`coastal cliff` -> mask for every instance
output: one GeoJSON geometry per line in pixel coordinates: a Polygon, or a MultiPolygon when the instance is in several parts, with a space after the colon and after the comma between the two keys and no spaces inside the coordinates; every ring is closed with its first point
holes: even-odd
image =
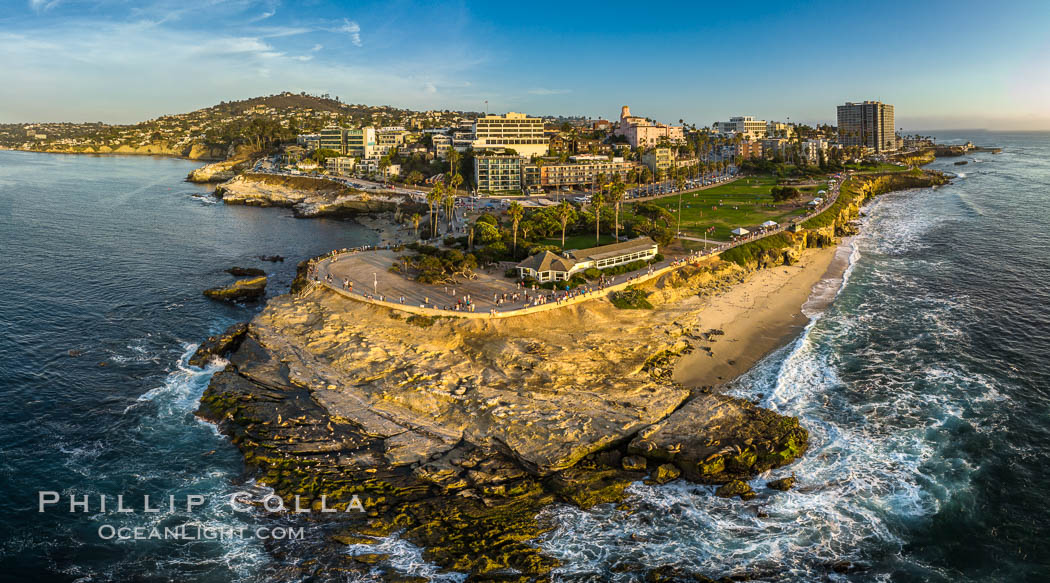
{"type": "Polygon", "coordinates": [[[226,148],[208,146],[200,143],[195,143],[189,146],[182,146],[178,147],[170,145],[166,142],[153,142],[136,146],[122,145],[114,147],[106,144],[97,144],[72,147],[58,146],[48,146],[37,148],[28,148],[27,151],[37,151],[46,153],[83,154],[144,155],[177,157],[195,160],[221,160],[226,158],[228,152],[226,148]]]}
{"type": "Polygon", "coordinates": [[[776,242],[755,241],[745,252],[707,259],[636,286],[653,306],[652,310],[620,310],[602,299],[526,316],[488,321],[414,316],[347,299],[304,278],[305,261],[289,295],[273,298],[242,334],[225,370],[215,374],[200,403],[199,416],[216,422],[241,450],[254,475],[289,503],[298,495],[303,507],[344,509],[357,495],[365,512],[346,514],[323,541],[316,542],[314,560],[298,567],[303,576],[370,570],[383,556],[347,554],[347,544],[368,545],[393,534],[423,547],[426,560],[478,578],[516,570],[515,580],[545,579],[557,563],[528,542],[549,528],[536,519],[540,509],[558,501],[583,507],[624,501],[626,486],[638,480],[660,483],[679,478],[703,484],[721,484],[716,494],[744,499],[776,495],[775,488],[752,491],[746,481],[765,471],[791,463],[806,451],[808,434],[797,420],[704,388],[690,390],[671,381],[676,363],[722,333],[700,325],[703,298],[742,283],[758,270],[796,263],[809,248],[835,245],[837,237],[852,233],[862,203],[881,192],[943,183],[942,175],[924,172],[854,178],[830,208],[776,242]]]}
{"type": "Polygon", "coordinates": [[[296,216],[303,218],[326,217],[351,217],[364,214],[383,213],[423,209],[426,205],[420,205],[401,195],[395,194],[374,194],[355,189],[331,180],[306,176],[290,176],[256,173],[245,173],[217,186],[215,194],[227,204],[291,208],[296,216]]]}
{"type": "Polygon", "coordinates": [[[535,517],[542,508],[559,500],[584,507],[622,500],[626,486],[647,476],[656,483],[682,476],[699,483],[722,484],[791,462],[805,450],[808,434],[796,421],[726,395],[685,389],[668,381],[675,361],[703,331],[689,327],[699,299],[695,294],[672,302],[657,301],[653,311],[622,311],[605,301],[589,302],[557,311],[494,321],[444,319],[424,320],[344,298],[320,286],[299,281],[297,295],[275,297],[253,321],[225,371],[216,374],[201,401],[200,416],[215,421],[233,439],[262,480],[288,501],[296,495],[318,508],[323,494],[329,507],[341,508],[357,493],[367,512],[332,540],[372,541],[395,532],[424,547],[425,557],[445,567],[478,575],[510,567],[530,576],[543,576],[556,564],[527,542],[545,530],[535,517]]]}

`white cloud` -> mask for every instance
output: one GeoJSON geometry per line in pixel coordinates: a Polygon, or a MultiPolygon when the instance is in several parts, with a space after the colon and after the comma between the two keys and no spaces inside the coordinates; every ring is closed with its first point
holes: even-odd
{"type": "Polygon", "coordinates": [[[343,24],[339,29],[339,31],[349,34],[353,45],[360,47],[362,44],[360,33],[361,29],[357,22],[344,18],[343,20],[343,24]]]}
{"type": "Polygon", "coordinates": [[[315,52],[319,51],[323,49],[323,45],[319,44],[315,44],[310,50],[311,52],[315,52]]]}
{"type": "Polygon", "coordinates": [[[59,4],[60,0],[29,0],[29,7],[33,10],[37,12],[41,12],[49,10],[53,8],[59,4]]]}
{"type": "Polygon", "coordinates": [[[301,55],[292,57],[294,59],[302,62],[306,62],[312,60],[314,56],[310,55],[301,55]]]}
{"type": "Polygon", "coordinates": [[[426,82],[423,87],[423,93],[427,95],[433,95],[437,93],[437,88],[435,84],[431,82],[426,82]]]}
{"type": "Polygon", "coordinates": [[[566,94],[571,92],[571,90],[565,89],[534,88],[529,90],[528,89],[528,93],[534,95],[555,95],[566,94]]]}

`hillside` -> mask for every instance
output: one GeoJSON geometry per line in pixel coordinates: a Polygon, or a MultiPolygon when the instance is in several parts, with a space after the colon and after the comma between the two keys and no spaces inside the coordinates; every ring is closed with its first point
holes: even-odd
{"type": "Polygon", "coordinates": [[[429,127],[452,124],[470,113],[447,111],[418,112],[391,107],[344,103],[325,94],[319,96],[302,93],[283,92],[278,94],[222,103],[187,113],[167,115],[130,125],[62,122],[46,123],[0,124],[0,147],[36,151],[68,153],[111,153],[179,156],[197,159],[224,159],[239,151],[264,149],[274,143],[294,140],[297,134],[315,132],[330,124],[349,126],[373,125],[377,127],[399,125],[414,127],[429,127]]]}

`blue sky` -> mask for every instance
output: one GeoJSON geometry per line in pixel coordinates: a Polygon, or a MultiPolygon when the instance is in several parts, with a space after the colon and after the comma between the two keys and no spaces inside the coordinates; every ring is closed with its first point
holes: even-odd
{"type": "Polygon", "coordinates": [[[0,0],[0,121],[83,121],[132,122],[230,100],[291,90],[339,95],[344,101],[425,109],[490,109],[614,118],[624,103],[641,115],[705,125],[735,115],[808,122],[833,122],[835,105],[847,100],[880,99],[896,106],[898,125],[907,129],[976,128],[1050,130],[1050,2],[743,2],[693,3],[469,2],[224,0],[0,0]]]}

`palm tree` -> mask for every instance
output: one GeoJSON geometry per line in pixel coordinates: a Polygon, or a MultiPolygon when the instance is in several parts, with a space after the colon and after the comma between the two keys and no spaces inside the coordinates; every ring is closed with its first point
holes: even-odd
{"type": "Polygon", "coordinates": [[[418,239],[419,233],[419,226],[422,220],[422,216],[418,213],[414,213],[410,218],[409,216],[409,220],[413,225],[416,239],[418,239]]]}
{"type": "Polygon", "coordinates": [[[574,214],[574,210],[571,204],[567,201],[563,201],[557,206],[556,216],[558,217],[561,227],[561,244],[563,251],[565,244],[565,233],[568,222],[574,214]]]}
{"type": "Polygon", "coordinates": [[[596,225],[596,246],[600,241],[600,211],[605,202],[603,193],[600,191],[593,195],[591,203],[592,209],[595,213],[596,225]]]}
{"type": "Polygon", "coordinates": [[[441,184],[437,184],[426,194],[426,200],[430,207],[431,238],[437,237],[437,229],[436,206],[438,204],[443,200],[445,188],[441,184]]]}
{"type": "Polygon", "coordinates": [[[451,233],[454,225],[453,225],[456,197],[454,190],[449,190],[444,193],[442,201],[448,226],[447,233],[451,233]]]}
{"type": "Polygon", "coordinates": [[[618,242],[618,231],[619,227],[618,218],[622,202],[624,201],[626,188],[617,176],[617,179],[610,189],[610,200],[614,207],[614,227],[615,237],[618,242]]]}
{"type": "Polygon", "coordinates": [[[507,212],[512,222],[513,244],[513,252],[516,257],[516,242],[519,225],[524,215],[524,209],[520,203],[516,201],[511,203],[507,212]]]}

